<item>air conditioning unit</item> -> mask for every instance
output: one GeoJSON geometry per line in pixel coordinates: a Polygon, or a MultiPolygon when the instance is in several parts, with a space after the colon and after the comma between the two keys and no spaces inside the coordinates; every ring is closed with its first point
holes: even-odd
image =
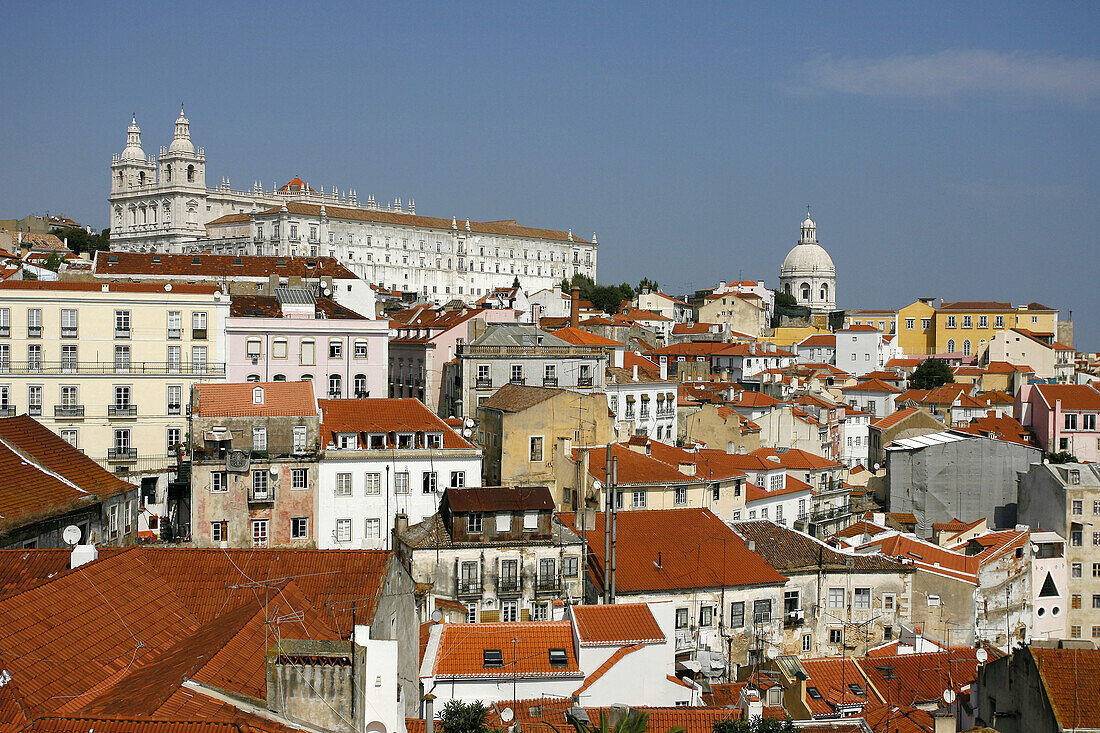
{"type": "Polygon", "coordinates": [[[240,450],[233,450],[228,453],[226,459],[226,470],[231,472],[242,473],[247,472],[250,467],[250,456],[246,451],[240,450]]]}

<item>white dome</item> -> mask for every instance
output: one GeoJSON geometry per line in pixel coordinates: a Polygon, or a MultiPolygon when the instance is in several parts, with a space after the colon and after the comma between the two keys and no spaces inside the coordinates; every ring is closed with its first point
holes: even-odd
{"type": "Polygon", "coordinates": [[[807,218],[803,221],[801,225],[803,229],[810,228],[816,228],[815,222],[807,214],[807,218]]]}
{"type": "Polygon", "coordinates": [[[127,129],[127,143],[120,156],[120,160],[125,161],[138,161],[145,162],[146,157],[141,146],[141,130],[136,121],[135,116],[127,129]]]}
{"type": "Polygon", "coordinates": [[[809,275],[834,277],[836,273],[835,265],[826,250],[817,243],[799,243],[787,255],[781,266],[781,276],[790,276],[809,275]]]}
{"type": "Polygon", "coordinates": [[[195,150],[194,146],[190,139],[189,126],[189,121],[184,114],[183,107],[181,106],[180,114],[175,123],[175,130],[174,137],[168,149],[168,153],[184,153],[193,154],[195,150]]]}

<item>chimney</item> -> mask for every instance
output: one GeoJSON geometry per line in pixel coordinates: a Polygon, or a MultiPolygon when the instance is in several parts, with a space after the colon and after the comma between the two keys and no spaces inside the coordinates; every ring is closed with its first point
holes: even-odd
{"type": "Polygon", "coordinates": [[[579,323],[580,303],[580,287],[573,287],[571,291],[571,305],[569,326],[573,327],[577,327],[579,323]]]}
{"type": "Polygon", "coordinates": [[[272,296],[275,294],[275,290],[279,285],[279,274],[274,272],[269,274],[268,280],[263,292],[264,295],[272,296]]]}
{"type": "Polygon", "coordinates": [[[93,562],[98,558],[98,553],[97,548],[93,545],[75,545],[71,551],[70,568],[74,569],[88,563],[93,562]]]}
{"type": "Polygon", "coordinates": [[[732,455],[736,453],[736,445],[734,441],[727,441],[726,452],[727,454],[732,455]]]}
{"type": "Polygon", "coordinates": [[[434,733],[434,704],[435,696],[429,692],[422,698],[424,705],[425,733],[434,733]]]}
{"type": "Polygon", "coordinates": [[[625,351],[622,349],[614,348],[612,351],[612,366],[619,368],[623,368],[625,351]]]}
{"type": "Polygon", "coordinates": [[[747,549],[751,552],[755,552],[755,541],[753,540],[748,540],[747,539],[746,544],[747,549]]]}
{"type": "Polygon", "coordinates": [[[633,367],[632,373],[633,381],[637,382],[638,380],[638,365],[635,363],[633,367]]]}
{"type": "Polygon", "coordinates": [[[404,513],[398,513],[395,517],[395,523],[394,528],[395,534],[399,536],[408,530],[408,516],[404,513]]]}
{"type": "Polygon", "coordinates": [[[668,378],[668,373],[667,356],[662,354],[659,358],[660,379],[665,382],[668,378]]]}
{"type": "Polygon", "coordinates": [[[941,709],[933,713],[934,733],[956,733],[958,729],[954,712],[948,709],[941,709]]]}
{"type": "Polygon", "coordinates": [[[678,469],[680,473],[690,476],[694,476],[696,473],[696,467],[695,463],[691,462],[680,462],[678,465],[678,469]]]}

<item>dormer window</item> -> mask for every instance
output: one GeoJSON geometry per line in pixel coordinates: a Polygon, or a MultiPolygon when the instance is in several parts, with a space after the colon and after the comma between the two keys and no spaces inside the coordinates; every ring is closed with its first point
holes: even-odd
{"type": "Polygon", "coordinates": [[[502,651],[498,649],[486,649],[483,653],[483,663],[485,667],[503,667],[503,658],[502,651]]]}
{"type": "Polygon", "coordinates": [[[257,387],[253,389],[252,400],[253,398],[253,404],[260,405],[264,404],[264,389],[261,387],[257,387]]]}
{"type": "Polygon", "coordinates": [[[443,442],[443,433],[427,433],[425,436],[425,444],[428,449],[438,449],[442,448],[443,442]]]}
{"type": "Polygon", "coordinates": [[[414,447],[413,439],[414,435],[411,433],[402,433],[397,435],[397,447],[401,449],[410,449],[414,447]]]}
{"type": "Polygon", "coordinates": [[[548,650],[548,658],[551,667],[558,668],[567,667],[568,661],[566,650],[563,648],[552,648],[548,650]]]}
{"type": "Polygon", "coordinates": [[[479,534],[482,532],[483,522],[483,515],[479,512],[472,512],[467,515],[467,532],[470,534],[479,534]]]}
{"type": "Polygon", "coordinates": [[[370,449],[375,450],[381,450],[385,448],[385,434],[370,434],[368,439],[370,449]]]}
{"type": "Polygon", "coordinates": [[[342,433],[338,435],[337,445],[339,449],[357,449],[357,433],[342,433]]]}
{"type": "Polygon", "coordinates": [[[1072,485],[1079,485],[1080,481],[1080,471],[1076,469],[1072,469],[1068,471],[1069,477],[1069,483],[1072,485]]]}

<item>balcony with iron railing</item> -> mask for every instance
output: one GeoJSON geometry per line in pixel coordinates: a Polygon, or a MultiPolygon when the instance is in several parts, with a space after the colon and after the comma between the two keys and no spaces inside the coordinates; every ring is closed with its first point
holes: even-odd
{"type": "Polygon", "coordinates": [[[33,338],[38,338],[42,336],[42,325],[28,325],[27,329],[27,333],[28,337],[33,338]]]}
{"type": "Polygon", "coordinates": [[[512,376],[509,381],[510,384],[521,385],[525,385],[525,378],[521,376],[512,376]]]}
{"type": "Polygon", "coordinates": [[[137,452],[136,448],[128,447],[113,447],[108,449],[108,461],[135,461],[137,458],[137,452]]]}
{"type": "Polygon", "coordinates": [[[122,418],[137,417],[137,406],[134,404],[115,404],[107,406],[107,417],[122,418]]]}
{"type": "Polygon", "coordinates": [[[475,389],[491,389],[493,385],[493,381],[491,377],[489,378],[477,378],[475,381],[475,389]]]}
{"type": "Polygon", "coordinates": [[[10,326],[6,325],[0,325],[0,337],[6,337],[4,338],[10,337],[10,326]]]}
{"type": "Polygon", "coordinates": [[[534,586],[536,594],[555,594],[562,592],[562,579],[558,576],[540,576],[535,579],[534,586]]]}
{"type": "Polygon", "coordinates": [[[40,360],[18,361],[0,360],[0,374],[71,374],[104,375],[113,374],[154,375],[225,376],[225,365],[221,363],[187,362],[141,362],[120,360],[116,361],[41,361],[40,360]]]}
{"type": "Polygon", "coordinates": [[[483,586],[482,579],[479,575],[478,577],[460,577],[456,579],[456,596],[477,596],[481,595],[483,586]]]}
{"type": "Polygon", "coordinates": [[[13,417],[16,413],[16,408],[13,406],[6,406],[4,407],[0,407],[0,417],[13,417]]]}
{"type": "Polygon", "coordinates": [[[78,327],[71,327],[61,326],[61,338],[78,338],[78,327]]]}
{"type": "Polygon", "coordinates": [[[116,339],[129,339],[131,335],[131,331],[130,328],[122,328],[116,327],[114,335],[116,339]]]}
{"type": "Polygon", "coordinates": [[[582,376],[577,378],[577,387],[589,387],[593,386],[593,378],[590,376],[582,376]]]}
{"type": "Polygon", "coordinates": [[[496,583],[496,591],[498,595],[517,595],[521,593],[523,584],[520,576],[513,576],[509,575],[498,577],[496,583]]]}
{"type": "Polygon", "coordinates": [[[249,486],[247,500],[249,504],[262,504],[273,503],[275,499],[275,490],[273,486],[269,485],[261,488],[253,486],[249,486]]]}
{"type": "Polygon", "coordinates": [[[83,418],[85,415],[85,409],[84,405],[79,405],[72,404],[68,405],[58,405],[54,407],[54,414],[55,418],[83,418]]]}
{"type": "Polygon", "coordinates": [[[177,340],[181,339],[182,335],[182,328],[167,328],[167,338],[171,340],[177,340]]]}
{"type": "Polygon", "coordinates": [[[207,340],[207,328],[194,328],[192,334],[192,338],[195,340],[207,340]]]}
{"type": "Polygon", "coordinates": [[[544,377],[543,382],[544,387],[558,387],[558,379],[555,375],[555,377],[544,377]]]}
{"type": "Polygon", "coordinates": [[[814,522],[841,518],[851,514],[852,510],[851,505],[847,504],[835,507],[815,509],[809,513],[809,521],[814,522]]]}

